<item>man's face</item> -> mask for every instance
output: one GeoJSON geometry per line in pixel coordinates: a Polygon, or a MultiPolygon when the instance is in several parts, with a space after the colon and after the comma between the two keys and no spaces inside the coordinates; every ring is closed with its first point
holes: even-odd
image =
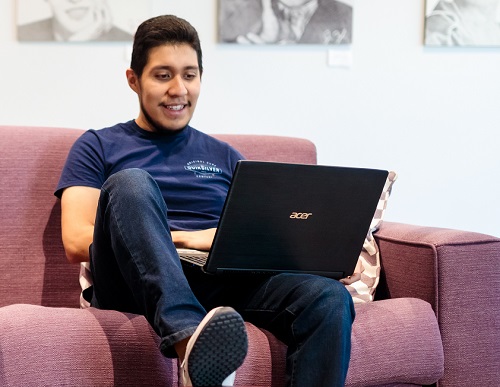
{"type": "Polygon", "coordinates": [[[200,92],[201,80],[196,51],[190,46],[186,44],[174,45],[169,44],[156,47],[150,50],[148,61],[139,79],[130,68],[127,72],[128,82],[132,89],[138,94],[141,111],[136,122],[143,129],[155,132],[173,132],[183,129],[192,118],[200,92]]]}
{"type": "Polygon", "coordinates": [[[97,5],[103,1],[101,0],[47,0],[53,11],[54,17],[58,24],[71,33],[75,33],[94,21],[96,10],[97,12],[97,5]]]}

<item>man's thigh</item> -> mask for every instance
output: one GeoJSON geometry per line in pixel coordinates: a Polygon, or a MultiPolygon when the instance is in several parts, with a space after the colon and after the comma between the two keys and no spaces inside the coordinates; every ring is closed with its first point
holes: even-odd
{"type": "Polygon", "coordinates": [[[319,276],[304,274],[281,274],[266,277],[254,276],[221,277],[208,275],[194,269],[185,271],[189,282],[195,295],[207,310],[223,305],[231,306],[241,313],[245,320],[270,331],[286,342],[289,338],[291,324],[302,311],[314,304],[329,303],[332,297],[340,299],[346,299],[346,289],[341,283],[335,280],[319,276]]]}

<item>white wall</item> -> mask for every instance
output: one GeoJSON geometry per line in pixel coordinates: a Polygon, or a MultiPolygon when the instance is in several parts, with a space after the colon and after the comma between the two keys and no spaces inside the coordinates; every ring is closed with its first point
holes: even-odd
{"type": "MultiPolygon", "coordinates": [[[[355,0],[354,27],[354,42],[351,48],[353,62],[351,68],[336,68],[327,66],[328,48],[320,46],[265,46],[244,47],[216,44],[216,0],[153,1],[152,14],[173,13],[186,18],[199,30],[204,48],[205,68],[202,95],[192,125],[209,133],[254,133],[297,136],[311,139],[318,145],[319,163],[392,169],[399,173],[386,216],[387,220],[476,231],[500,236],[500,174],[498,121],[500,109],[500,49],[427,49],[422,47],[424,0],[355,0]]],[[[133,118],[138,114],[136,98],[126,84],[124,73],[129,61],[130,45],[121,43],[45,44],[18,44],[15,39],[15,8],[13,0],[0,0],[0,72],[2,79],[0,93],[0,124],[34,125],[97,128],[133,118]]]]}

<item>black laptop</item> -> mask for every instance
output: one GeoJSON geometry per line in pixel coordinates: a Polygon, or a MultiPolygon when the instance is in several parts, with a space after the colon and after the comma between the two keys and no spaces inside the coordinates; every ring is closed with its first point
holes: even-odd
{"type": "Polygon", "coordinates": [[[353,273],[388,175],[388,171],[371,169],[250,161],[240,161],[236,168],[210,252],[200,252],[193,250],[177,249],[184,264],[200,266],[206,273],[222,275],[247,274],[307,273],[325,276],[336,279],[347,277],[353,273]]]}

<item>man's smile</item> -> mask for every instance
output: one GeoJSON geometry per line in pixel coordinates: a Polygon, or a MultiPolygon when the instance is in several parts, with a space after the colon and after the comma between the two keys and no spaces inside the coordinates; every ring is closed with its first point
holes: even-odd
{"type": "Polygon", "coordinates": [[[188,104],[184,104],[168,105],[162,104],[161,106],[169,110],[176,111],[180,111],[184,109],[186,107],[190,106],[189,102],[188,104]]]}

